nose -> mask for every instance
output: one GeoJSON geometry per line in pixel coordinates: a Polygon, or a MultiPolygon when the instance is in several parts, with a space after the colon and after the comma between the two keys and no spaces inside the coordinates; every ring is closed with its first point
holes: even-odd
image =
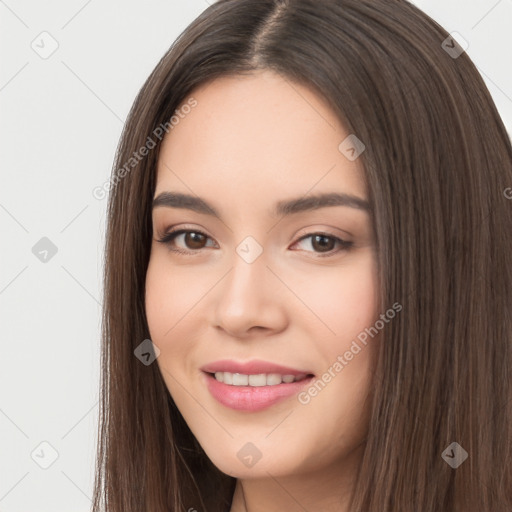
{"type": "Polygon", "coordinates": [[[262,255],[250,264],[235,253],[232,267],[217,288],[217,294],[215,298],[214,325],[233,337],[240,338],[247,338],[259,333],[259,335],[270,335],[281,331],[286,328],[288,321],[285,306],[285,294],[284,285],[267,266],[267,259],[262,255]]]}

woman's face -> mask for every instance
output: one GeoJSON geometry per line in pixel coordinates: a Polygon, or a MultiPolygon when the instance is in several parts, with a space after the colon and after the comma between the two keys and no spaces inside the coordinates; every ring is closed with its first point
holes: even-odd
{"type": "Polygon", "coordinates": [[[180,109],[181,117],[164,139],[159,158],[155,198],[168,192],[153,209],[153,238],[146,282],[146,311],[152,341],[161,352],[156,361],[168,389],[187,424],[214,464],[224,473],[244,479],[312,472],[339,466],[363,442],[368,424],[369,391],[378,336],[367,334],[378,318],[375,248],[361,161],[357,156],[359,150],[325,102],[311,90],[266,70],[249,76],[223,77],[193,91],[193,108],[180,109]],[[165,243],[157,241],[173,230],[188,230],[165,243]],[[282,382],[282,375],[300,377],[310,376],[292,383],[282,382]],[[340,194],[330,198],[311,199],[325,194],[340,194]],[[210,375],[216,371],[222,383],[210,375]]]}

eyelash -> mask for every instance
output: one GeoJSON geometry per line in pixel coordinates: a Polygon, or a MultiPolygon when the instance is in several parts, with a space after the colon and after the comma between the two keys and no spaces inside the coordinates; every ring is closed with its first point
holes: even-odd
{"type": "MultiPolygon", "coordinates": [[[[156,241],[167,245],[170,250],[177,253],[188,255],[194,255],[203,249],[189,250],[188,251],[183,249],[172,247],[171,244],[178,235],[186,233],[193,233],[200,234],[208,239],[212,239],[207,235],[199,230],[189,229],[178,229],[167,233],[161,238],[156,241]]],[[[333,239],[342,247],[335,251],[329,251],[325,253],[317,253],[319,258],[330,257],[342,251],[349,251],[353,246],[353,242],[344,240],[331,234],[320,232],[314,232],[301,237],[296,243],[313,236],[318,235],[333,239]]],[[[309,252],[316,252],[314,251],[306,251],[309,252]]]]}

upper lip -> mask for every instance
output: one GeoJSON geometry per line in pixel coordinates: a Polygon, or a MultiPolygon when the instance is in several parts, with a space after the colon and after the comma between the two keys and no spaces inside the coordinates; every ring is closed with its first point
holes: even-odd
{"type": "Polygon", "coordinates": [[[246,375],[267,374],[293,375],[295,376],[303,374],[313,374],[309,371],[296,369],[270,362],[261,360],[253,360],[245,362],[239,362],[231,360],[220,360],[204,365],[201,370],[208,373],[223,372],[237,373],[246,375]]]}

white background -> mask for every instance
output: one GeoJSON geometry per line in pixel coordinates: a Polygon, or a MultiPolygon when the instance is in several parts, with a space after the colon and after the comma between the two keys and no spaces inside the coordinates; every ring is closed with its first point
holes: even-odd
{"type": "MultiPolygon", "coordinates": [[[[124,121],[139,88],[178,34],[209,4],[204,0],[163,1],[77,0],[26,1],[0,0],[0,157],[2,178],[0,192],[0,229],[2,244],[0,254],[0,512],[81,512],[90,511],[93,479],[98,403],[102,263],[106,199],[96,200],[91,190],[109,179],[115,151],[124,121]],[[48,237],[58,250],[45,264],[31,250],[42,237],[48,237]],[[30,45],[51,50],[52,38],[58,42],[57,50],[44,60],[30,45]],[[40,442],[49,443],[59,456],[46,470],[40,466],[52,462],[52,448],[40,442]],[[46,30],[52,37],[39,35],[46,30]]],[[[467,52],[479,68],[507,126],[512,127],[512,72],[510,68],[512,1],[431,0],[414,2],[450,32],[457,31],[469,44],[467,52]]]]}

